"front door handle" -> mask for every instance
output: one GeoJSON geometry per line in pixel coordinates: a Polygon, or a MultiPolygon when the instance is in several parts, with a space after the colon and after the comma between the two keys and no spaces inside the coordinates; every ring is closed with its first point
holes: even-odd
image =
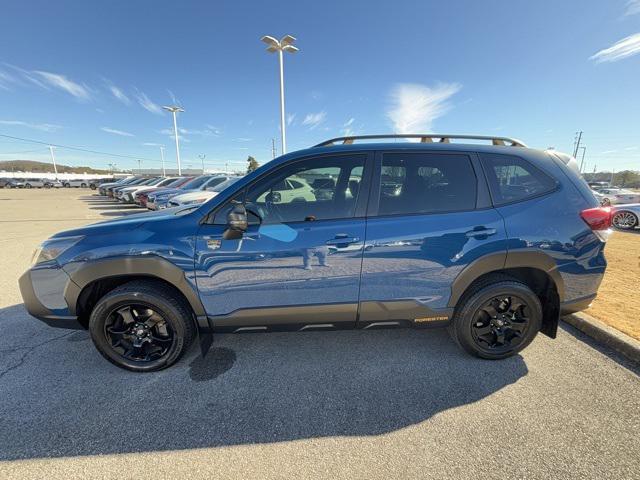
{"type": "Polygon", "coordinates": [[[465,233],[468,238],[485,237],[496,234],[497,230],[494,228],[478,227],[474,227],[474,229],[465,233]]]}
{"type": "Polygon", "coordinates": [[[334,238],[325,242],[327,245],[331,246],[344,245],[348,245],[359,242],[361,240],[357,237],[350,237],[345,234],[336,234],[334,238]]]}

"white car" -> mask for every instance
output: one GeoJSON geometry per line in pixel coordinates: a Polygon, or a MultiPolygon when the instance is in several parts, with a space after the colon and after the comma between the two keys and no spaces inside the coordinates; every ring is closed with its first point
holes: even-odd
{"type": "Polygon", "coordinates": [[[640,212],[640,202],[635,204],[626,204],[612,207],[612,223],[614,227],[623,230],[632,230],[639,226],[640,212]]]}
{"type": "Polygon", "coordinates": [[[207,188],[204,190],[198,190],[174,196],[168,202],[167,207],[170,208],[178,206],[203,203],[217,195],[229,186],[238,181],[242,177],[232,177],[227,180],[213,187],[207,188]]]}
{"type": "Polygon", "coordinates": [[[89,183],[90,183],[89,180],[83,179],[70,179],[66,180],[63,180],[62,183],[63,187],[68,188],[75,187],[84,188],[88,187],[89,183]]]}
{"type": "Polygon", "coordinates": [[[612,205],[636,203],[640,203],[640,193],[625,189],[611,188],[599,189],[597,196],[602,205],[612,205]]]}

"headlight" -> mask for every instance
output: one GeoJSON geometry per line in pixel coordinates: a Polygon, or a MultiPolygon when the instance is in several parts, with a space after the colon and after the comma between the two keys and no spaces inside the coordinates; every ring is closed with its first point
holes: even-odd
{"type": "Polygon", "coordinates": [[[63,237],[50,239],[43,242],[35,251],[32,258],[32,264],[35,265],[44,262],[54,260],[67,250],[80,241],[84,236],[73,236],[71,237],[63,237]]]}

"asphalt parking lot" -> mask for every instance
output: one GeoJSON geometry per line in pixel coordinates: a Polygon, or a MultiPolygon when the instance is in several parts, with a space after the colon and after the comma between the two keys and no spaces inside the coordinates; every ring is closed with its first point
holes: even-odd
{"type": "Polygon", "coordinates": [[[171,369],[150,375],[124,372],[105,361],[94,349],[86,332],[50,329],[25,313],[17,287],[17,278],[28,266],[31,253],[39,241],[59,230],[138,211],[101,200],[89,190],[0,190],[1,265],[0,292],[0,478],[250,478],[640,478],[640,382],[638,369],[564,325],[555,342],[541,335],[519,356],[498,362],[479,361],[463,354],[442,330],[404,330],[232,335],[217,335],[212,351],[203,360],[195,349],[171,369]]]}

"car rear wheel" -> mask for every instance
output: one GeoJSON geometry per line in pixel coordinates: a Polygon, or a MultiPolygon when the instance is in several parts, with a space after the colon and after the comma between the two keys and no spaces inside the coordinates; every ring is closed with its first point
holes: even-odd
{"type": "Polygon", "coordinates": [[[28,183],[26,185],[25,183],[25,188],[29,188],[28,189],[32,188],[32,185],[28,183]]]}
{"type": "Polygon", "coordinates": [[[190,309],[180,297],[169,287],[161,282],[151,281],[132,281],[114,289],[101,298],[92,311],[89,322],[89,330],[94,344],[100,353],[113,364],[128,370],[140,372],[156,371],[171,366],[186,352],[195,338],[196,330],[190,309]]]}
{"type": "Polygon", "coordinates": [[[514,355],[530,344],[540,330],[542,322],[542,309],[540,301],[534,292],[525,284],[508,276],[496,276],[490,277],[473,287],[465,294],[456,308],[449,331],[454,340],[467,352],[478,357],[488,359],[501,359],[514,355]]]}
{"type": "Polygon", "coordinates": [[[87,187],[86,183],[81,183],[81,188],[85,188],[87,187]]]}
{"type": "Polygon", "coordinates": [[[624,230],[629,230],[635,228],[638,224],[638,220],[637,216],[633,213],[628,211],[619,211],[614,214],[612,218],[612,223],[616,228],[624,230]]]}

